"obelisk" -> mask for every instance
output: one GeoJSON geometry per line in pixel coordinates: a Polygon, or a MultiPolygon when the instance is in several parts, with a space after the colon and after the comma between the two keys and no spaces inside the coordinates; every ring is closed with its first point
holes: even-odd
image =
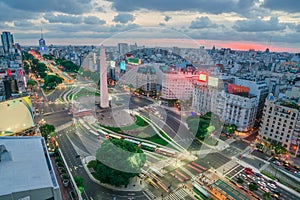
{"type": "Polygon", "coordinates": [[[106,60],[106,56],[105,49],[102,44],[100,50],[100,107],[103,108],[109,108],[109,99],[108,95],[107,78],[107,73],[106,60]]]}

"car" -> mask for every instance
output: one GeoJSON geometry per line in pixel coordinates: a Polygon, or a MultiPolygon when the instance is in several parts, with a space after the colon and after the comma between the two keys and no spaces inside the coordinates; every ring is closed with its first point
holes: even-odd
{"type": "Polygon", "coordinates": [[[275,185],[276,187],[277,185],[277,183],[276,182],[272,180],[268,180],[268,182],[275,185]]]}
{"type": "Polygon", "coordinates": [[[258,173],[256,173],[254,174],[258,177],[263,177],[262,174],[258,173]]]}
{"type": "Polygon", "coordinates": [[[282,164],[282,163],[276,160],[277,161],[273,161],[273,165],[274,164],[278,166],[281,166],[282,164]]]}

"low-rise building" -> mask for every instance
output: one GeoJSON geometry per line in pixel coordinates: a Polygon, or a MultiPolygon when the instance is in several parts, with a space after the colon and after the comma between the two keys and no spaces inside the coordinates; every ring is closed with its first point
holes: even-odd
{"type": "Polygon", "coordinates": [[[0,137],[0,178],[1,182],[0,187],[0,200],[18,200],[22,199],[39,200],[60,200],[62,199],[59,186],[55,176],[54,170],[47,149],[44,138],[39,137],[0,137]]]}

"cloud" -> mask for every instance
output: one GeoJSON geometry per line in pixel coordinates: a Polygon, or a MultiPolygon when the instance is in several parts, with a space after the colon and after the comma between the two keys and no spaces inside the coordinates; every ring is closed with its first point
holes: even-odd
{"type": "Polygon", "coordinates": [[[162,0],[125,0],[127,1],[121,0],[107,0],[112,2],[112,7],[121,12],[129,12],[144,9],[158,11],[197,11],[206,13],[210,13],[217,14],[235,12],[240,13],[238,12],[247,8],[252,7],[257,0],[246,0],[248,2],[243,3],[245,0],[208,0],[210,1],[204,0],[162,0]]]}
{"type": "Polygon", "coordinates": [[[55,11],[70,14],[80,14],[85,13],[91,10],[91,5],[90,0],[37,0],[2,0],[3,4],[4,3],[8,6],[15,9],[20,10],[32,12],[48,12],[55,11]]]}
{"type": "Polygon", "coordinates": [[[257,32],[276,31],[280,31],[285,29],[287,24],[281,23],[280,24],[277,17],[273,17],[269,20],[264,20],[256,18],[257,19],[243,20],[238,20],[233,26],[234,29],[240,32],[257,32]]]}
{"type": "Polygon", "coordinates": [[[135,17],[131,14],[123,13],[119,13],[121,14],[116,15],[113,20],[115,22],[119,22],[125,24],[131,21],[134,21],[135,17]]]}
{"type": "Polygon", "coordinates": [[[191,29],[195,29],[210,28],[216,28],[219,26],[216,24],[212,23],[210,19],[206,16],[204,17],[198,17],[193,21],[191,22],[190,27],[191,29]]]}
{"type": "Polygon", "coordinates": [[[165,22],[167,22],[172,18],[169,16],[165,16],[164,19],[165,22]]]}
{"type": "Polygon", "coordinates": [[[298,0],[265,0],[262,6],[271,10],[274,10],[287,12],[292,13],[299,13],[300,11],[300,1],[298,0]]]}
{"type": "Polygon", "coordinates": [[[67,15],[63,15],[61,14],[55,15],[51,13],[48,13],[44,15],[44,18],[50,22],[48,23],[66,23],[77,24],[82,22],[82,18],[81,16],[67,15]]]}
{"type": "Polygon", "coordinates": [[[22,20],[24,21],[21,21],[17,20],[19,21],[14,21],[14,26],[17,27],[32,27],[35,25],[31,22],[27,21],[22,20]]]}
{"type": "Polygon", "coordinates": [[[102,25],[106,23],[106,21],[104,20],[102,20],[95,16],[86,16],[88,17],[84,17],[84,22],[85,24],[89,24],[93,25],[95,24],[102,25]]]}
{"type": "Polygon", "coordinates": [[[159,23],[158,25],[162,27],[166,26],[166,24],[164,23],[159,23]]]}
{"type": "Polygon", "coordinates": [[[2,2],[0,2],[0,21],[5,21],[10,22],[14,20],[26,19],[37,18],[39,17],[39,15],[38,13],[34,13],[27,11],[17,10],[13,8],[9,7],[9,6],[2,2]]]}

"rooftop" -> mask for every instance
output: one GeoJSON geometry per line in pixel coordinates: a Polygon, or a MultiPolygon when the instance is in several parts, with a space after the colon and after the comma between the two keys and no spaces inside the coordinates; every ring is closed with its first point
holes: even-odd
{"type": "MultiPolygon", "coordinates": [[[[0,137],[0,145],[4,145],[7,151],[10,155],[10,159],[3,159],[0,162],[0,178],[1,182],[0,187],[0,196],[22,191],[32,190],[40,188],[44,188],[51,187],[58,188],[57,181],[54,174],[53,175],[53,170],[48,153],[43,152],[46,147],[43,138],[39,137],[0,137]]],[[[4,153],[2,153],[3,158],[4,157],[4,153]]]]}

